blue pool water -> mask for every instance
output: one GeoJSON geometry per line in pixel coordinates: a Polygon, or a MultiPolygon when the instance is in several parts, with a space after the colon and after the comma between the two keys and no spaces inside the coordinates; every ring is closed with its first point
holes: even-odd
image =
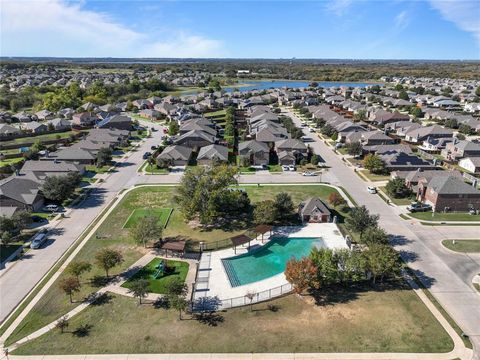
{"type": "Polygon", "coordinates": [[[267,244],[259,248],[248,253],[224,259],[222,261],[232,287],[244,285],[265,279],[281,273],[285,271],[286,264],[292,257],[298,259],[308,255],[313,247],[319,248],[324,246],[323,238],[298,238],[274,237],[267,244]]]}

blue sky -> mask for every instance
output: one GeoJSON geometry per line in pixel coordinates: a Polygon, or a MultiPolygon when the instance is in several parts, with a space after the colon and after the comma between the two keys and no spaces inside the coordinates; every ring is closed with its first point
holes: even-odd
{"type": "Polygon", "coordinates": [[[387,1],[334,0],[322,1],[151,1],[127,1],[1,0],[1,56],[133,57],[168,57],[301,58],[396,59],[480,59],[480,1],[445,0],[387,1]]]}

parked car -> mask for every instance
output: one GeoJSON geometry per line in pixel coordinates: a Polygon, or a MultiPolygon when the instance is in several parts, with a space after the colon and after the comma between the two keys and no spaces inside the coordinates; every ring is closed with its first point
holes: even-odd
{"type": "Polygon", "coordinates": [[[157,150],[157,146],[151,146],[151,150],[153,151],[157,150]]]}
{"type": "Polygon", "coordinates": [[[422,212],[431,211],[432,209],[431,205],[420,203],[411,203],[408,207],[407,205],[407,210],[413,213],[414,212],[422,212]]]}
{"type": "Polygon", "coordinates": [[[147,159],[153,154],[150,152],[145,152],[143,155],[143,159],[147,159]]]}
{"type": "Polygon", "coordinates": [[[309,132],[314,133],[315,131],[315,129],[311,127],[309,127],[309,132]]]}
{"type": "Polygon", "coordinates": [[[42,245],[47,239],[47,233],[43,231],[38,233],[37,233],[31,242],[30,247],[32,249],[39,249],[42,245]]]}
{"type": "Polygon", "coordinates": [[[285,171],[289,171],[289,169],[288,165],[282,165],[282,170],[285,171]]]}
{"type": "Polygon", "coordinates": [[[52,204],[48,204],[50,205],[46,205],[43,209],[43,211],[48,212],[57,212],[59,209],[58,205],[52,204]]]}
{"type": "Polygon", "coordinates": [[[288,166],[289,170],[290,171],[295,171],[296,169],[294,165],[290,165],[288,166]]]}
{"type": "Polygon", "coordinates": [[[250,167],[256,170],[267,170],[267,165],[253,165],[250,167]]]}
{"type": "Polygon", "coordinates": [[[367,189],[367,191],[371,194],[376,194],[377,192],[377,188],[372,186],[368,186],[367,189]]]}
{"type": "Polygon", "coordinates": [[[303,176],[317,176],[317,173],[308,171],[307,172],[303,172],[302,175],[303,176]]]}

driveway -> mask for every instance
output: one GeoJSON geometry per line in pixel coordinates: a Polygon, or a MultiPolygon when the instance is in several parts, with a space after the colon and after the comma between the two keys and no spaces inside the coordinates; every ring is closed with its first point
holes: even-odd
{"type": "MultiPolygon", "coordinates": [[[[393,206],[388,205],[378,196],[369,194],[366,189],[369,184],[365,182],[348,166],[319,138],[305,133],[315,140],[309,144],[326,162],[330,166],[329,177],[334,185],[342,185],[359,204],[367,206],[371,213],[380,214],[380,225],[393,235],[395,248],[401,253],[403,258],[422,280],[436,298],[459,325],[471,338],[477,349],[480,349],[480,296],[471,285],[471,277],[480,270],[480,264],[472,257],[452,253],[445,250],[440,244],[440,239],[453,237],[458,238],[478,237],[479,228],[467,226],[463,227],[451,227],[445,226],[439,227],[423,226],[415,222],[409,222],[401,219],[397,214],[401,211],[393,206]]],[[[290,116],[295,123],[300,126],[301,121],[292,111],[286,111],[286,115],[290,116]]]]}

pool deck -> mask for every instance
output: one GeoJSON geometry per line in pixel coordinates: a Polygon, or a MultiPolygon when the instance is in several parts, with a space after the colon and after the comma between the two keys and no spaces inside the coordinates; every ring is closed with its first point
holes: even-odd
{"type": "MultiPolygon", "coordinates": [[[[194,299],[207,296],[212,297],[216,296],[222,300],[243,297],[248,293],[254,293],[256,294],[289,284],[283,272],[279,274],[263,280],[240,286],[232,287],[221,260],[237,255],[248,253],[248,243],[243,246],[238,246],[235,255],[234,248],[230,248],[216,251],[203,253],[200,260],[196,285],[196,290],[194,295],[194,299]]],[[[308,223],[303,226],[285,227],[276,227],[272,233],[273,236],[299,237],[321,237],[328,248],[348,248],[345,240],[334,223],[308,223]]],[[[261,235],[250,242],[251,250],[256,250],[259,246],[265,245],[269,240],[268,232],[263,238],[263,243],[261,235]]]]}

